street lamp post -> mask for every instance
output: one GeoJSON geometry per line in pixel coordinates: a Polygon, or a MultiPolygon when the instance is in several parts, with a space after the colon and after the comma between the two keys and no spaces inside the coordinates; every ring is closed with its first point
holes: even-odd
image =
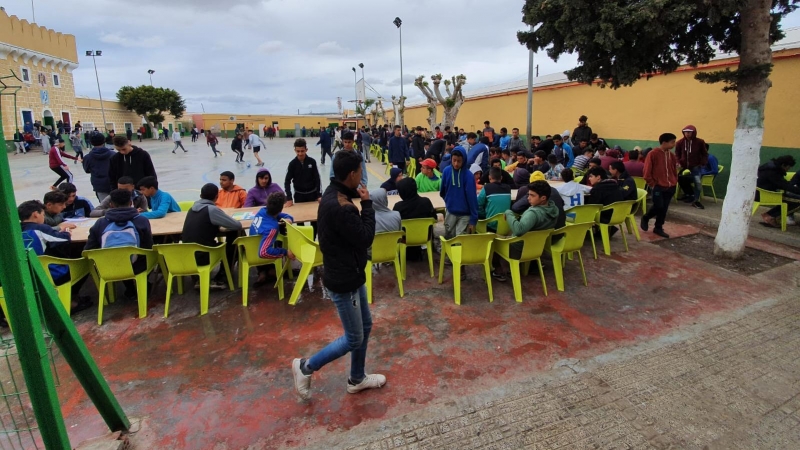
{"type": "Polygon", "coordinates": [[[102,51],[98,50],[93,51],[86,51],[86,56],[91,56],[93,59],[94,66],[96,77],[97,84],[103,122],[103,129],[106,130],[107,124],[104,112],[104,108],[103,103],[101,91],[99,82],[99,78],[96,65],[96,57],[102,56],[102,51]]]}
{"type": "Polygon", "coordinates": [[[403,68],[402,45],[402,28],[401,30],[402,20],[398,17],[396,17],[393,22],[399,30],[400,54],[400,71],[401,75],[400,79],[401,97],[403,97],[403,68]]]}
{"type": "Polygon", "coordinates": [[[358,103],[357,92],[357,72],[355,68],[356,67],[352,67],[352,71],[354,72],[354,95],[355,93],[354,100],[354,115],[357,116],[357,107],[358,103]]]}
{"type": "Polygon", "coordinates": [[[150,77],[150,82],[152,88],[153,85],[152,78],[152,74],[156,72],[150,68],[147,72],[148,73],[150,77]]]}

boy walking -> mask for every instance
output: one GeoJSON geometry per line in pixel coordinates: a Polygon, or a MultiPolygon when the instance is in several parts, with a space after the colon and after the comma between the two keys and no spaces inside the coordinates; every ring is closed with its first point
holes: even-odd
{"type": "Polygon", "coordinates": [[[668,234],[664,232],[663,227],[671,199],[675,193],[677,182],[677,170],[678,162],[677,158],[670,150],[676,146],[676,136],[671,133],[664,133],[659,138],[660,146],[652,149],[646,157],[644,169],[644,177],[647,183],[652,189],[653,206],[648,210],[647,214],[643,215],[640,223],[642,230],[647,231],[649,227],[649,220],[655,217],[656,221],[653,233],[664,238],[669,238],[668,234]]]}
{"type": "Polygon", "coordinates": [[[185,152],[189,152],[183,147],[181,140],[181,136],[180,132],[176,129],[175,129],[172,135],[172,139],[174,142],[175,146],[172,151],[173,155],[175,152],[179,147],[185,152]]]}

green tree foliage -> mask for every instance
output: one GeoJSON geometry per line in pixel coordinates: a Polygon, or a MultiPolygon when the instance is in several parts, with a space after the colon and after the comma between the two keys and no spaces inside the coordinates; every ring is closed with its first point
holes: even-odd
{"type": "MultiPolygon", "coordinates": [[[[577,53],[579,66],[566,72],[568,79],[590,84],[598,80],[601,86],[619,87],[631,85],[642,77],[648,78],[658,73],[671,73],[684,63],[694,67],[707,63],[714,57],[716,50],[739,53],[742,47],[741,11],[747,0],[527,0],[523,9],[523,22],[534,27],[533,31],[518,32],[518,41],[534,51],[545,49],[548,56],[555,60],[564,53],[577,53]]],[[[767,78],[771,70],[771,64],[697,75],[698,79],[705,82],[726,82],[726,90],[736,90],[740,80],[751,76],[767,78]]],[[[798,0],[772,0],[772,21],[769,36],[770,44],[783,37],[780,27],[780,18],[797,8],[798,0]]]]}
{"type": "Polygon", "coordinates": [[[143,85],[138,87],[126,86],[121,87],[117,93],[117,98],[119,102],[129,110],[136,112],[138,115],[146,117],[148,121],[158,124],[164,121],[164,113],[168,113],[177,119],[182,117],[186,109],[185,102],[179,93],[173,89],[154,87],[147,85],[143,85]]]}

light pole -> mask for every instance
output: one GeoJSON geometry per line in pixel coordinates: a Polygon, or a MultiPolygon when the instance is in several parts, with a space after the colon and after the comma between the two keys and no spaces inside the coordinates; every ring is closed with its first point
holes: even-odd
{"type": "Polygon", "coordinates": [[[107,124],[104,112],[104,108],[103,103],[101,91],[100,89],[99,78],[96,65],[96,61],[95,57],[99,57],[102,56],[102,51],[98,50],[93,51],[86,51],[86,56],[91,56],[93,59],[94,67],[95,71],[98,90],[100,101],[101,110],[103,121],[103,129],[107,131],[106,128],[107,124]]]}
{"type": "Polygon", "coordinates": [[[364,79],[365,81],[364,70],[364,65],[363,63],[359,63],[359,67],[361,68],[362,74],[362,79],[364,79]]]}
{"type": "Polygon", "coordinates": [[[402,28],[401,30],[402,20],[398,17],[396,17],[393,22],[399,31],[400,53],[400,71],[401,75],[400,79],[401,97],[403,97],[403,68],[402,45],[402,28]]]}
{"type": "Polygon", "coordinates": [[[152,74],[156,72],[150,68],[147,72],[148,73],[150,77],[150,82],[152,88],[153,85],[152,78],[152,74]]]}
{"type": "Polygon", "coordinates": [[[357,107],[358,103],[357,92],[357,73],[355,67],[352,67],[352,71],[354,72],[354,95],[355,93],[354,102],[354,115],[357,116],[357,107]]]}

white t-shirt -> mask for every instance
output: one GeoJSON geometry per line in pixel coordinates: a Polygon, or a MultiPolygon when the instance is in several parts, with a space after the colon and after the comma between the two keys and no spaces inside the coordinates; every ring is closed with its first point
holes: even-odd
{"type": "Polygon", "coordinates": [[[173,142],[174,141],[179,141],[181,140],[181,136],[179,131],[174,131],[172,135],[173,142]]]}
{"type": "Polygon", "coordinates": [[[564,210],[566,211],[576,206],[580,206],[584,204],[584,196],[591,191],[591,187],[580,184],[574,181],[571,181],[555,188],[557,189],[564,202],[564,210]]]}
{"type": "Polygon", "coordinates": [[[248,138],[248,144],[252,147],[260,147],[262,146],[262,142],[260,138],[260,137],[253,133],[248,138]]]}

